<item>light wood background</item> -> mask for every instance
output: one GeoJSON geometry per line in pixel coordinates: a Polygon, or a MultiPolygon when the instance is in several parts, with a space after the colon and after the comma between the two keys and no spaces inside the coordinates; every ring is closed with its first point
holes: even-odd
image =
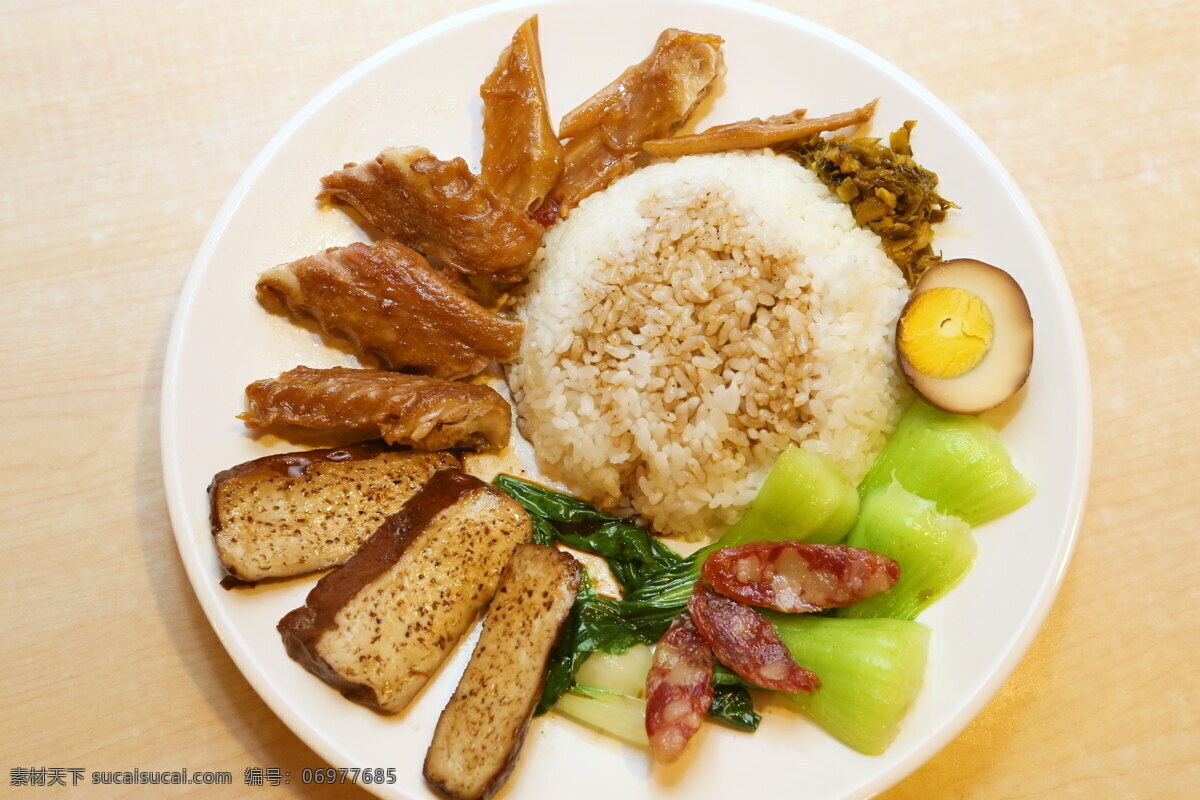
{"type": "MultiPolygon", "coordinates": [[[[158,409],[160,370],[177,291],[209,221],[247,163],[281,124],[315,93],[357,62],[418,27],[476,4],[473,0],[122,2],[10,0],[0,5],[0,269],[0,488],[1,493],[0,794],[50,796],[53,790],[8,789],[11,766],[230,769],[239,785],[245,766],[276,766],[292,772],[323,765],[259,700],[225,654],[191,594],[170,533],[159,475],[158,409]]],[[[1197,501],[1200,375],[1200,3],[1102,0],[929,2],[778,0],[777,4],[844,33],[900,65],[957,110],[1006,163],[1048,228],[1074,289],[1088,338],[1095,393],[1095,469],[1084,528],[1063,592],[1031,651],[999,695],[953,744],[884,797],[894,799],[1192,798],[1200,789],[1197,501]]],[[[361,795],[358,790],[192,788],[194,796],[361,795]]],[[[138,791],[109,788],[87,796],[124,796],[138,791]]]]}

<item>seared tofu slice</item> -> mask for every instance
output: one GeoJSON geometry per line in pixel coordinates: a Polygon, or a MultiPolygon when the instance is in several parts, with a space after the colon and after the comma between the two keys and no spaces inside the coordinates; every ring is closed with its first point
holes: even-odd
{"type": "Polygon", "coordinates": [[[499,489],[454,469],[437,472],[418,493],[381,525],[343,566],[323,577],[309,594],[305,605],[287,614],[277,626],[290,657],[352,700],[386,714],[401,712],[437,669],[495,592],[503,569],[517,545],[531,539],[532,523],[522,506],[499,489]]]}
{"type": "Polygon", "coordinates": [[[393,514],[439,470],[462,467],[461,458],[453,453],[416,452],[392,448],[379,441],[334,448],[266,456],[217,473],[209,487],[211,525],[220,562],[228,574],[223,583],[227,588],[264,579],[299,575],[342,564],[385,519],[393,514]]]}
{"type": "Polygon", "coordinates": [[[424,777],[433,786],[454,800],[485,800],[501,788],[514,768],[532,715],[541,694],[546,667],[552,649],[574,603],[581,576],[581,567],[571,556],[552,547],[524,544],[516,549],[501,579],[499,589],[487,612],[481,636],[457,688],[439,720],[424,765],[424,777]]]}

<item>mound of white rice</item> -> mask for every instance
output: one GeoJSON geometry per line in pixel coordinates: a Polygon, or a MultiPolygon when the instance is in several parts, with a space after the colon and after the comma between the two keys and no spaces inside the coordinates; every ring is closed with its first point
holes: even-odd
{"type": "Polygon", "coordinates": [[[532,280],[518,307],[527,325],[519,359],[508,371],[522,429],[546,471],[582,497],[612,511],[636,513],[660,532],[698,538],[717,534],[749,505],[776,456],[792,442],[829,455],[855,480],[859,480],[895,423],[902,386],[895,367],[893,329],[908,292],[899,270],[886,257],[876,236],[855,226],[851,212],[807,170],[785,156],[758,152],[692,156],[643,168],[583,202],[567,219],[551,228],[532,266],[532,280]]]}

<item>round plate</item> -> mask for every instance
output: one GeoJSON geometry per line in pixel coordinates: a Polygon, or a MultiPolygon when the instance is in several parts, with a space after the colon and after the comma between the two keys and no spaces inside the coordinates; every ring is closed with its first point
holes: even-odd
{"type": "Polygon", "coordinates": [[[479,85],[523,18],[537,11],[552,111],[557,118],[646,55],[659,31],[669,26],[720,34],[726,41],[727,76],[699,122],[703,126],[806,107],[815,115],[848,109],[880,96],[874,131],[883,134],[908,118],[920,120],[913,140],[919,159],[940,175],[942,192],[962,207],[943,227],[937,243],[947,257],[974,257],[1009,269],[1027,291],[1036,323],[1036,359],[1023,404],[1002,432],[1017,464],[1040,488],[1035,500],[1017,512],[978,529],[979,558],[968,579],[921,617],[934,630],[925,685],[892,748],[882,757],[864,757],[843,746],[803,717],[772,706],[755,736],[707,725],[679,766],[652,771],[646,754],[552,715],[534,722],[518,766],[506,790],[509,798],[547,798],[568,791],[573,798],[730,797],[753,789],[802,790],[809,800],[867,797],[897,782],[948,743],[996,692],[1029,645],[1053,600],[1067,563],[1081,514],[1090,460],[1091,428],[1087,363],[1077,312],[1051,245],[1025,199],[995,157],[957,117],[920,85],[873,53],[808,21],[751,3],[668,0],[576,0],[569,2],[502,2],[447,19],[382,50],[335,82],[291,119],[251,164],[221,209],[195,259],[179,303],[164,373],[162,431],[165,482],[178,546],[196,594],[225,648],[263,699],[313,750],[338,767],[395,767],[396,783],[367,787],[385,797],[432,797],[421,778],[421,763],[435,724],[472,648],[465,640],[404,715],[385,718],[345,700],[287,658],[274,627],[281,615],[302,603],[312,578],[245,591],[224,591],[209,529],[205,487],[216,471],[289,445],[250,438],[238,420],[246,384],[301,364],[320,366],[354,363],[303,329],[262,311],[254,299],[255,276],[266,267],[364,237],[345,214],[315,204],[319,176],[392,145],[421,144],[443,157],[462,155],[477,165],[481,146],[479,85]]]}

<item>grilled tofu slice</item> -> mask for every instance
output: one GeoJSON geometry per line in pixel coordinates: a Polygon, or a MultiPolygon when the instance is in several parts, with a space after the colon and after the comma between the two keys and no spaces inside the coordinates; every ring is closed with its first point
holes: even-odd
{"type": "Polygon", "coordinates": [[[308,596],[305,605],[287,614],[277,625],[289,656],[350,699],[387,714],[401,712],[427,681],[494,594],[503,569],[517,545],[530,539],[533,525],[522,506],[499,489],[454,469],[437,472],[420,491],[381,525],[343,566],[322,578],[308,596]]]}
{"type": "Polygon", "coordinates": [[[461,457],[449,452],[428,453],[394,449],[378,441],[334,448],[273,455],[249,461],[216,474],[209,488],[211,526],[219,558],[228,575],[222,583],[227,588],[264,579],[290,577],[342,564],[376,528],[422,488],[431,476],[442,469],[462,468],[461,457]]]}
{"type": "Polygon", "coordinates": [[[539,698],[550,653],[574,603],[581,576],[581,567],[571,556],[551,547],[528,544],[517,547],[501,578],[499,589],[487,612],[481,635],[457,689],[440,717],[424,766],[425,780],[453,800],[486,800],[502,787],[514,767],[532,715],[539,698]]]}

